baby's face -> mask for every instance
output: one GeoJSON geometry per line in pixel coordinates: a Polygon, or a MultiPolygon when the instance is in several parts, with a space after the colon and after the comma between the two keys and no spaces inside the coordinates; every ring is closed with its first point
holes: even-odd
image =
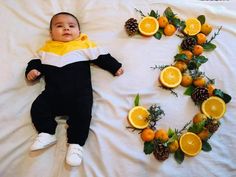
{"type": "Polygon", "coordinates": [[[71,16],[62,14],[57,16],[53,19],[52,24],[51,30],[50,32],[52,40],[56,41],[65,42],[71,41],[77,38],[80,34],[80,30],[77,23],[76,19],[75,19],[71,16]]]}

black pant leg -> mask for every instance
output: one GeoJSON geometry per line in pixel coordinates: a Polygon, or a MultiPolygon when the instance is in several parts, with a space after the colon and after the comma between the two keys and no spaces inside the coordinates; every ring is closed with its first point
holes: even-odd
{"type": "Polygon", "coordinates": [[[92,95],[90,96],[83,96],[76,100],[74,104],[76,105],[71,105],[72,109],[73,108],[69,115],[69,119],[67,121],[68,127],[67,131],[68,143],[71,144],[78,144],[82,146],[84,145],[89,133],[89,130],[91,119],[92,99],[92,95]]]}
{"type": "Polygon", "coordinates": [[[57,123],[55,120],[55,114],[53,114],[52,103],[52,101],[49,96],[43,93],[39,95],[33,103],[31,109],[31,113],[32,121],[38,133],[45,132],[43,133],[55,134],[57,123]]]}

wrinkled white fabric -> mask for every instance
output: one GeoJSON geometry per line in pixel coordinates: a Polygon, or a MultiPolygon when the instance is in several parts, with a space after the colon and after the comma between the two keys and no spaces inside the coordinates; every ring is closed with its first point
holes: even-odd
{"type": "Polygon", "coordinates": [[[44,1],[39,0],[0,0],[0,19],[1,23],[0,34],[0,48],[1,52],[0,59],[0,121],[0,177],[119,177],[155,177],[159,176],[164,177],[176,176],[186,177],[190,176],[195,177],[203,176],[232,177],[236,175],[236,156],[235,152],[236,142],[236,103],[235,99],[236,87],[236,59],[235,54],[236,42],[236,24],[235,1],[216,1],[178,0],[174,1],[140,0],[51,0],[44,1]],[[139,93],[141,97],[140,104],[147,107],[157,102],[165,112],[166,116],[158,122],[158,128],[182,128],[193,116],[198,110],[189,97],[183,95],[184,88],[180,87],[175,90],[179,96],[175,97],[168,92],[160,88],[158,82],[159,70],[150,69],[156,65],[171,64],[178,49],[181,39],[175,36],[169,37],[164,37],[160,40],[138,36],[129,37],[124,30],[124,22],[131,17],[141,19],[139,14],[134,8],[141,9],[146,15],[151,9],[158,10],[161,15],[166,7],[171,7],[174,12],[181,18],[195,17],[204,14],[208,23],[212,24],[215,32],[219,27],[223,26],[220,33],[213,42],[217,45],[216,50],[205,54],[210,60],[201,67],[208,77],[216,79],[216,87],[232,95],[232,100],[227,106],[227,112],[222,120],[220,128],[210,141],[213,148],[211,152],[201,152],[198,156],[191,158],[187,157],[181,165],[177,164],[172,155],[164,162],[156,161],[153,155],[144,155],[143,150],[143,144],[138,133],[128,130],[127,113],[132,108],[135,95],[139,93]],[[65,157],[67,152],[65,122],[60,120],[56,135],[58,140],[57,144],[45,150],[33,153],[28,150],[36,136],[36,132],[32,125],[30,117],[30,108],[33,101],[40,93],[44,86],[43,79],[32,84],[27,82],[24,77],[24,72],[28,61],[35,55],[37,50],[49,37],[48,33],[49,21],[52,15],[61,11],[68,11],[77,16],[80,22],[82,32],[88,34],[91,39],[106,49],[123,64],[125,72],[121,77],[114,77],[107,72],[95,66],[92,66],[92,78],[94,93],[94,101],[90,133],[84,149],[83,161],[81,166],[72,168],[65,164],[65,157]]]}

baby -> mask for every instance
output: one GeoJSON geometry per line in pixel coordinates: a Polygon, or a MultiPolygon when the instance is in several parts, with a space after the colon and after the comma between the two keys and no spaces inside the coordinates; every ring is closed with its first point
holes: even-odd
{"type": "Polygon", "coordinates": [[[31,151],[40,150],[56,143],[56,139],[55,132],[57,124],[55,120],[55,116],[68,115],[67,125],[68,123],[67,136],[68,148],[66,158],[66,163],[72,166],[77,166],[81,164],[83,153],[83,146],[88,136],[91,117],[91,110],[93,101],[91,80],[90,67],[90,62],[108,71],[115,76],[123,75],[122,65],[108,53],[103,49],[98,47],[94,42],[90,41],[87,35],[81,33],[78,19],[72,14],[65,12],[61,12],[54,15],[50,22],[50,30],[51,40],[46,42],[42,48],[38,50],[39,59],[34,59],[29,62],[25,72],[26,77],[30,82],[44,75],[45,83],[45,89],[36,99],[33,103],[31,109],[31,113],[32,121],[38,133],[39,133],[31,147],[31,151]]]}

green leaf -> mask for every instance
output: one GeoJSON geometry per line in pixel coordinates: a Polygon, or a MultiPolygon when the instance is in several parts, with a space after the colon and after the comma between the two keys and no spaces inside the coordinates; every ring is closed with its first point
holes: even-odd
{"type": "Polygon", "coordinates": [[[201,121],[201,122],[194,124],[191,125],[193,126],[189,127],[188,131],[191,132],[196,133],[200,133],[203,129],[205,125],[205,121],[201,121]]]}
{"type": "Polygon", "coordinates": [[[230,102],[232,98],[231,96],[225,93],[224,94],[223,100],[224,100],[226,104],[230,102]]]}
{"type": "Polygon", "coordinates": [[[187,61],[188,58],[187,57],[185,54],[176,54],[174,57],[176,62],[177,61],[182,60],[183,61],[187,61]]]}
{"type": "Polygon", "coordinates": [[[154,10],[151,10],[151,11],[148,15],[152,17],[157,18],[159,17],[158,12],[159,11],[155,12],[154,10]]]}
{"type": "Polygon", "coordinates": [[[167,144],[167,145],[173,142],[178,139],[178,137],[176,133],[174,133],[168,140],[165,144],[167,144]]]}
{"type": "Polygon", "coordinates": [[[162,33],[160,31],[156,31],[158,32],[154,34],[154,37],[159,40],[161,39],[162,35],[162,33]]]}
{"type": "Polygon", "coordinates": [[[191,62],[188,63],[188,69],[191,70],[197,69],[197,65],[196,62],[193,61],[193,59],[189,61],[191,62]]]}
{"type": "Polygon", "coordinates": [[[174,156],[175,160],[180,164],[184,161],[184,153],[179,149],[175,152],[174,156]]]}
{"type": "Polygon", "coordinates": [[[218,89],[215,89],[213,92],[214,95],[219,97],[223,99],[224,94],[222,90],[218,89]]]}
{"type": "Polygon", "coordinates": [[[195,88],[193,85],[191,85],[185,90],[184,95],[186,95],[190,96],[193,92],[195,88]]]}
{"type": "Polygon", "coordinates": [[[134,106],[139,106],[140,97],[139,94],[137,94],[134,101],[134,106]]]}
{"type": "Polygon", "coordinates": [[[175,133],[175,131],[170,128],[168,130],[168,137],[172,137],[175,133]]]}
{"type": "Polygon", "coordinates": [[[144,142],[144,153],[147,154],[151,154],[154,150],[154,143],[152,142],[144,142]]]}
{"type": "Polygon", "coordinates": [[[199,23],[204,24],[206,19],[204,15],[201,15],[196,18],[201,22],[199,23]]]}
{"type": "Polygon", "coordinates": [[[212,43],[208,42],[210,43],[206,42],[208,43],[203,44],[204,51],[213,51],[216,47],[216,45],[212,43]]]}
{"type": "Polygon", "coordinates": [[[194,61],[198,64],[202,64],[207,62],[208,60],[209,59],[204,56],[197,56],[194,61]]]}
{"type": "Polygon", "coordinates": [[[221,90],[220,89],[216,89],[213,91],[213,95],[214,95],[223,99],[225,103],[229,103],[231,100],[232,99],[231,96],[225,93],[221,90]]]}
{"type": "Polygon", "coordinates": [[[164,12],[164,15],[169,19],[174,17],[175,15],[170,7],[167,7],[164,12]]]}
{"type": "Polygon", "coordinates": [[[202,150],[206,152],[208,152],[212,150],[212,148],[210,144],[206,141],[202,141],[202,150]]]}

